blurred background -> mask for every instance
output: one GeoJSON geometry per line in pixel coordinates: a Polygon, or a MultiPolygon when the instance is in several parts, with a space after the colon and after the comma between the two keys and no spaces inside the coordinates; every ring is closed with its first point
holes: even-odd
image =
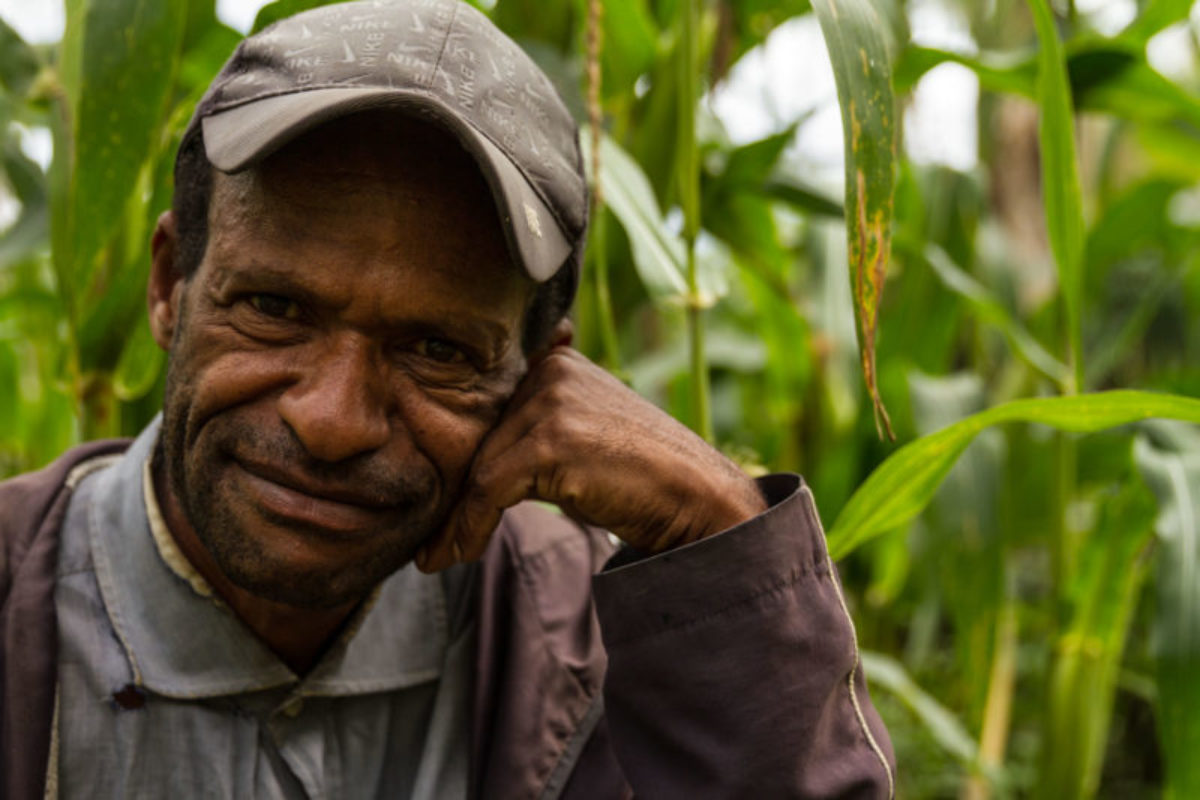
{"type": "MultiPolygon", "coordinates": [[[[588,274],[576,307],[577,345],[676,416],[698,427],[750,471],[798,470],[813,487],[849,594],[873,695],[898,749],[898,797],[1200,797],[1200,430],[1188,423],[1151,420],[1080,435],[1025,421],[973,427],[950,454],[934,432],[1008,401],[1128,388],[1195,398],[1200,392],[1200,10],[1181,0],[843,0],[834,6],[865,7],[882,47],[880,97],[894,93],[896,148],[847,148],[832,52],[839,35],[803,0],[704,0],[689,8],[685,0],[503,0],[476,3],[545,67],[580,122],[601,121],[600,176],[606,207],[594,216],[588,274]],[[879,309],[876,374],[897,441],[878,435],[860,365],[845,216],[847,163],[893,175],[891,259],[879,309]],[[1065,191],[1079,211],[1077,275],[1064,281],[1053,210],[1048,228],[1044,186],[1065,191]],[[846,537],[852,521],[908,487],[905,469],[930,492],[906,513],[880,512],[869,537],[846,537]],[[1036,28],[1034,8],[1049,9],[1060,50],[1050,50],[1036,28]],[[891,488],[863,484],[892,456],[891,488]],[[943,457],[953,469],[929,478],[920,468],[943,457]],[[1052,105],[1055,67],[1069,96],[1052,105]],[[698,373],[712,382],[699,409],[698,373]],[[686,252],[694,252],[695,281],[686,278],[686,252]]],[[[164,361],[143,319],[149,230],[170,201],[173,150],[197,100],[241,35],[316,1],[0,0],[0,476],[38,467],[81,439],[135,434],[159,409],[164,361]]]]}

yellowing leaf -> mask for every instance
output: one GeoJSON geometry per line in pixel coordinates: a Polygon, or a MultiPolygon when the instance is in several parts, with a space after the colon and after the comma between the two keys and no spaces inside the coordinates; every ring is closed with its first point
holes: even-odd
{"type": "Polygon", "coordinates": [[[813,0],[812,5],[820,23],[833,67],[842,115],[845,146],[846,194],[845,204],[849,262],[863,374],[873,403],[878,433],[893,438],[890,421],[878,390],[875,366],[875,352],[879,310],[888,266],[895,183],[896,138],[895,131],[895,104],[885,26],[869,0],[813,0]]]}

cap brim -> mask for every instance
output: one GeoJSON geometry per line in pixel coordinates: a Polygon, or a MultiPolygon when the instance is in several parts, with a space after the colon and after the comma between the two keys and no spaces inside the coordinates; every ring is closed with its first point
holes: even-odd
{"type": "Polygon", "coordinates": [[[490,187],[500,215],[510,253],[536,282],[548,280],[566,261],[573,247],[552,213],[520,171],[495,143],[433,98],[417,93],[385,88],[342,88],[315,89],[265,98],[204,117],[201,121],[207,158],[221,172],[233,173],[246,169],[301,134],[325,122],[362,110],[386,107],[421,109],[423,117],[430,113],[474,156],[490,187]]]}

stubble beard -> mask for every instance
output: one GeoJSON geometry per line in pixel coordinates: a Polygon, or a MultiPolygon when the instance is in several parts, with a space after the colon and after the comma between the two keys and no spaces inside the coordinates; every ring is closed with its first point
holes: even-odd
{"type": "Polygon", "coordinates": [[[203,436],[189,442],[188,405],[180,401],[190,390],[173,363],[168,363],[163,422],[154,456],[156,470],[165,470],[167,484],[196,535],[224,575],[237,586],[261,598],[299,608],[318,610],[335,608],[364,598],[377,584],[412,560],[418,548],[439,528],[447,513],[436,501],[446,496],[431,468],[418,475],[402,475],[366,462],[344,465],[314,464],[290,432],[283,432],[293,441],[281,441],[235,416],[213,417],[205,421],[203,436]],[[234,510],[247,502],[230,503],[232,459],[234,454],[247,455],[294,470],[306,468],[315,475],[339,473],[344,481],[348,470],[358,487],[371,487],[397,508],[394,525],[372,533],[377,544],[367,557],[342,564],[300,569],[287,562],[284,554],[274,552],[250,529],[254,521],[241,518],[234,510]]]}

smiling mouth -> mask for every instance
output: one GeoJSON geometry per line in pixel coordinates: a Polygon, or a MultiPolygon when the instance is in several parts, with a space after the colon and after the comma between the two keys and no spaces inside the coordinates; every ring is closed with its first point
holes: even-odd
{"type": "Polygon", "coordinates": [[[253,501],[267,517],[344,537],[364,534],[377,528],[383,518],[392,508],[375,500],[342,488],[316,486],[303,480],[265,467],[233,461],[253,501]]]}

